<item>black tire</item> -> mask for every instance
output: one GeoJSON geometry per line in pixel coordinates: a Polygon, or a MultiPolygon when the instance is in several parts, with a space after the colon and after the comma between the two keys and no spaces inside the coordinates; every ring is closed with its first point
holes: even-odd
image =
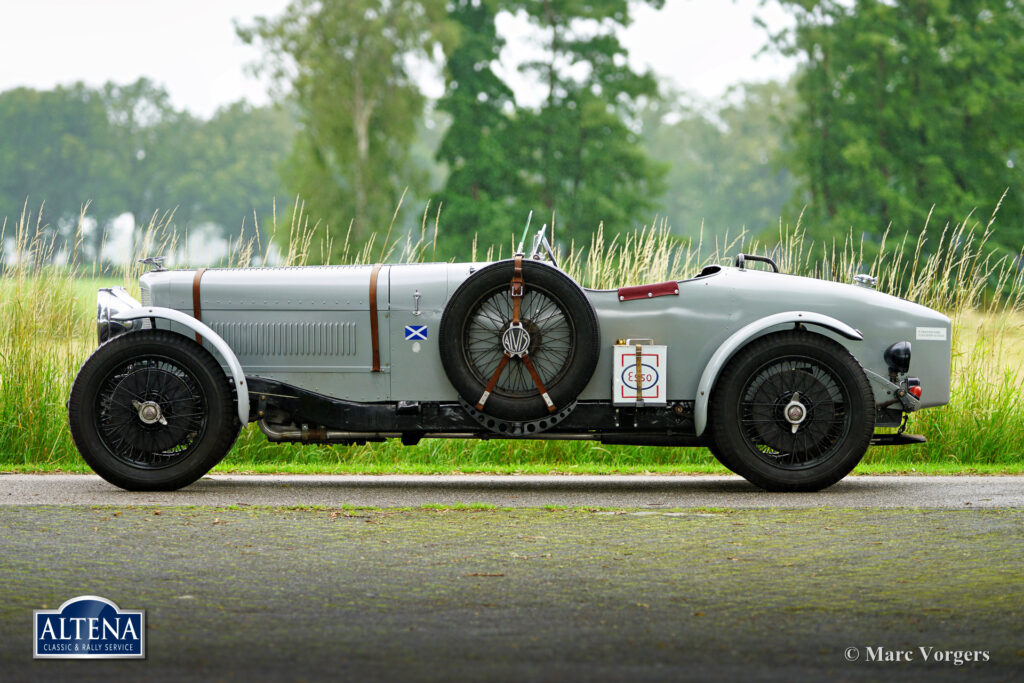
{"type": "MultiPolygon", "coordinates": [[[[536,261],[523,261],[525,292],[522,304],[522,322],[531,334],[529,355],[556,407],[560,409],[574,401],[593,375],[600,353],[600,333],[596,314],[582,289],[569,277],[555,268],[536,261]]],[[[439,333],[439,351],[447,376],[463,399],[474,406],[479,401],[503,355],[501,334],[512,320],[510,286],[514,263],[510,260],[492,264],[471,275],[456,291],[449,301],[442,317],[439,333]]],[[[520,358],[512,358],[503,371],[495,388],[484,405],[484,412],[500,419],[519,421],[539,419],[549,415],[549,411],[520,358]]]]}
{"type": "Polygon", "coordinates": [[[789,331],[761,337],[739,351],[720,375],[711,398],[710,415],[711,434],[723,464],[756,485],[770,491],[818,491],[845,477],[859,462],[869,446],[874,430],[874,397],[861,365],[843,346],[821,335],[803,331],[789,331]],[[795,399],[799,404],[794,410],[805,415],[795,431],[783,412],[795,399]]]}
{"type": "Polygon", "coordinates": [[[707,448],[719,463],[725,467],[730,471],[738,474],[733,461],[716,443],[713,442],[707,445],[707,448]]]}
{"type": "Polygon", "coordinates": [[[82,457],[96,473],[115,486],[134,491],[166,491],[180,489],[199,479],[223,458],[235,441],[241,427],[236,413],[234,390],[220,365],[206,349],[183,335],[157,330],[146,330],[120,335],[101,345],[82,366],[72,386],[68,407],[70,433],[82,457]],[[146,413],[152,424],[143,420],[143,406],[148,402],[161,406],[156,416],[146,413]]]}

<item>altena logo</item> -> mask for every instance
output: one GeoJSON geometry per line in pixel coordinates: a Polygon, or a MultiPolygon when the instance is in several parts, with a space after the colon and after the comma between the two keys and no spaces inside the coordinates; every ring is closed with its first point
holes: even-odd
{"type": "Polygon", "coordinates": [[[67,601],[55,610],[34,610],[34,637],[33,658],[145,658],[145,610],[122,610],[112,601],[96,596],[78,596],[67,601]]]}

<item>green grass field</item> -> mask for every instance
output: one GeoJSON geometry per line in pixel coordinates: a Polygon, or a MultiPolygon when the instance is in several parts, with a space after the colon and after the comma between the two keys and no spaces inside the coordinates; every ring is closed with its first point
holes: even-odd
{"type": "MultiPolygon", "coordinates": [[[[870,264],[857,264],[857,245],[849,243],[828,249],[814,248],[798,232],[782,234],[784,271],[848,281],[850,273],[868,270],[879,276],[881,289],[944,311],[954,319],[953,395],[950,405],[911,416],[909,431],[926,435],[930,442],[919,446],[872,448],[856,473],[1024,473],[1024,326],[1022,274],[1009,259],[996,260],[984,250],[984,236],[960,226],[940,235],[923,233],[917,243],[895,252],[881,252],[870,264]]],[[[68,435],[65,404],[73,377],[95,345],[95,292],[98,287],[124,283],[137,296],[136,266],[125,267],[120,278],[83,277],[89,270],[47,266],[46,247],[27,235],[18,241],[23,258],[3,267],[0,284],[0,471],[43,472],[87,472],[68,435]]],[[[350,473],[725,473],[706,449],[607,446],[585,442],[427,440],[412,448],[394,441],[363,446],[303,446],[270,443],[250,424],[217,471],[241,472],[350,473]]],[[[707,262],[728,262],[735,251],[764,251],[754,242],[729,243],[705,255],[698,246],[678,243],[664,230],[649,230],[609,244],[598,238],[584,249],[574,244],[562,260],[566,270],[587,286],[608,286],[686,277],[707,262]]],[[[421,260],[428,251],[421,242],[389,247],[392,260],[421,260]]],[[[351,261],[371,260],[369,247],[354,255],[351,261]]],[[[302,263],[307,251],[292,250],[290,261],[302,263]]]]}

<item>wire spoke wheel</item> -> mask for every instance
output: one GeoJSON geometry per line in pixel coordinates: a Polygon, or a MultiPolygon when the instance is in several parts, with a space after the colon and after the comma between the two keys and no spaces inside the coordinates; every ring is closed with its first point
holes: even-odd
{"type": "Polygon", "coordinates": [[[862,366],[844,346],[824,336],[799,329],[766,335],[741,348],[723,370],[712,392],[709,415],[710,438],[715,456],[729,468],[760,487],[774,491],[816,491],[836,483],[850,472],[865,454],[874,431],[875,399],[862,366]]]}
{"type": "Polygon", "coordinates": [[[558,269],[538,261],[524,260],[522,264],[524,295],[520,302],[519,326],[514,324],[511,284],[514,273],[514,261],[500,261],[473,272],[458,288],[449,300],[443,313],[438,336],[439,351],[446,375],[463,400],[473,407],[483,401],[481,412],[488,416],[513,422],[539,420],[552,414],[537,384],[543,385],[557,410],[572,404],[593,376],[600,353],[600,331],[593,307],[580,286],[558,269]],[[488,386],[500,367],[493,389],[488,386]],[[537,373],[537,382],[531,374],[530,365],[537,373]]]}
{"type": "Polygon", "coordinates": [[[223,369],[210,352],[191,339],[172,332],[151,329],[126,333],[104,342],[83,365],[75,379],[68,402],[68,416],[71,435],[84,460],[105,480],[127,490],[175,490],[198,480],[229,451],[241,428],[237,415],[234,392],[223,369]]]}
{"type": "Polygon", "coordinates": [[[835,454],[849,431],[851,419],[848,409],[851,393],[839,376],[825,365],[806,357],[795,356],[783,358],[767,363],[754,373],[742,389],[738,407],[741,430],[746,441],[763,460],[777,467],[788,469],[808,468],[824,462],[835,454]],[[802,420],[795,424],[786,417],[785,409],[795,401],[805,409],[802,420]]]}
{"type": "Polygon", "coordinates": [[[101,381],[95,408],[96,429],[104,445],[114,457],[131,466],[147,469],[156,469],[170,466],[186,458],[195,450],[207,428],[206,399],[196,378],[183,367],[165,356],[148,356],[131,360],[116,367],[101,381]]]}
{"type": "MultiPolygon", "coordinates": [[[[531,287],[524,295],[521,306],[521,321],[530,338],[528,353],[544,384],[550,386],[558,382],[570,366],[574,358],[572,340],[575,334],[574,325],[563,304],[552,293],[531,287]]],[[[507,285],[483,294],[472,309],[464,327],[464,345],[466,361],[476,379],[484,384],[488,382],[504,355],[502,336],[512,323],[513,303],[507,285]]],[[[508,397],[522,397],[535,394],[537,389],[521,358],[511,358],[501,374],[495,387],[495,393],[508,397]]]]}

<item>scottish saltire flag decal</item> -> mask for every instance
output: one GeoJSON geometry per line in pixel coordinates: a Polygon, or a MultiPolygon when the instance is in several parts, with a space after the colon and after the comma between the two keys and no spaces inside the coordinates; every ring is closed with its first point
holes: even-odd
{"type": "Polygon", "coordinates": [[[113,602],[102,597],[86,595],[70,599],[55,610],[34,610],[34,658],[145,658],[145,610],[122,610],[113,602]]]}
{"type": "Polygon", "coordinates": [[[426,325],[406,325],[404,329],[405,333],[405,340],[410,341],[427,340],[427,335],[428,333],[426,325]]]}

